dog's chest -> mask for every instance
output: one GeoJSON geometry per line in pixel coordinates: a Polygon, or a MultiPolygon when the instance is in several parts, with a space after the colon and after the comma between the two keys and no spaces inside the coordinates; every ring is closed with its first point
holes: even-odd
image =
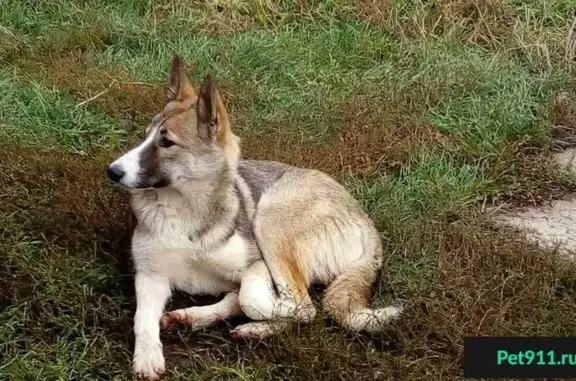
{"type": "Polygon", "coordinates": [[[133,255],[137,271],[151,272],[168,278],[174,287],[192,293],[218,293],[232,290],[239,284],[242,273],[250,263],[251,244],[239,234],[235,232],[225,240],[209,247],[199,241],[190,240],[190,226],[181,220],[173,218],[163,218],[161,224],[155,224],[152,231],[148,229],[135,229],[133,240],[133,255]]]}

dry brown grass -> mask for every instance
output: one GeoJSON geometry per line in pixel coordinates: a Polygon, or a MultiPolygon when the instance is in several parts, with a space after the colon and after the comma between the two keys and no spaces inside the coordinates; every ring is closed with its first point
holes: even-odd
{"type": "Polygon", "coordinates": [[[392,107],[383,109],[368,101],[342,104],[342,116],[339,121],[334,135],[320,142],[303,141],[294,129],[286,127],[275,134],[258,135],[253,133],[242,136],[242,146],[245,157],[266,160],[282,161],[298,166],[322,170],[333,175],[338,175],[344,171],[370,176],[380,171],[406,169],[410,156],[425,148],[431,149],[450,146],[450,138],[440,133],[432,125],[420,125],[413,122],[412,118],[392,107]]]}
{"type": "Polygon", "coordinates": [[[3,212],[11,214],[24,232],[37,239],[44,239],[54,245],[80,251],[95,244],[102,245],[97,251],[125,254],[126,244],[126,222],[128,218],[128,205],[125,193],[117,191],[109,183],[104,172],[111,158],[110,154],[97,154],[87,157],[55,152],[44,152],[18,147],[3,145],[1,149],[3,153],[3,158],[0,164],[0,193],[3,199],[3,212]]]}
{"type": "MultiPolygon", "coordinates": [[[[524,4],[505,0],[444,0],[424,2],[399,2],[388,0],[345,0],[344,3],[350,7],[354,16],[385,28],[399,39],[428,39],[440,38],[459,43],[473,44],[492,50],[504,48],[526,59],[533,65],[541,69],[552,70],[556,67],[563,66],[571,70],[575,69],[574,58],[576,54],[576,18],[568,19],[570,23],[563,25],[554,25],[552,20],[565,17],[561,10],[557,10],[558,14],[554,14],[553,3],[548,8],[545,2],[528,2],[524,4]]],[[[557,5],[558,9],[562,9],[562,5],[557,5]]],[[[568,7],[567,1],[563,8],[568,7]]]]}
{"type": "Polygon", "coordinates": [[[255,1],[237,0],[215,0],[209,1],[187,0],[178,0],[176,1],[160,1],[153,3],[145,16],[149,19],[161,23],[168,28],[183,26],[184,33],[195,33],[215,35],[224,35],[236,33],[255,28],[268,28],[272,29],[279,26],[296,20],[307,21],[318,21],[330,19],[331,15],[325,13],[320,4],[305,0],[288,1],[278,0],[259,0],[255,1]]]}
{"type": "Polygon", "coordinates": [[[65,53],[47,53],[25,57],[14,62],[22,73],[22,80],[31,80],[39,82],[49,88],[55,88],[74,98],[80,104],[100,110],[113,117],[131,118],[140,123],[144,122],[148,119],[162,107],[165,101],[165,93],[164,88],[161,84],[138,81],[131,75],[124,70],[109,71],[101,69],[93,63],[89,54],[80,50],[72,50],[65,53]]]}
{"type": "Polygon", "coordinates": [[[148,12],[147,17],[159,20],[169,20],[168,22],[172,24],[185,23],[193,19],[200,19],[197,27],[190,30],[191,33],[196,32],[217,35],[222,35],[244,31],[258,24],[258,19],[251,16],[249,8],[243,6],[241,2],[236,3],[232,2],[207,2],[192,0],[180,0],[178,1],[165,1],[155,2],[148,12]]]}
{"type": "Polygon", "coordinates": [[[553,104],[554,141],[555,147],[562,149],[576,145],[576,83],[566,87],[566,90],[558,94],[555,98],[553,104]]]}
{"type": "MultiPolygon", "coordinates": [[[[557,164],[552,154],[552,150],[530,142],[510,142],[501,153],[497,159],[488,160],[484,164],[489,174],[498,178],[502,191],[486,199],[485,203],[507,209],[528,206],[539,206],[550,202],[568,197],[576,191],[576,184],[570,176],[557,170],[557,164]]],[[[574,139],[572,135],[569,139],[574,139]]]]}
{"type": "Polygon", "coordinates": [[[358,14],[360,18],[386,26],[403,38],[436,37],[443,35],[451,35],[457,33],[461,40],[479,44],[485,44],[501,41],[507,32],[506,14],[501,0],[488,0],[484,1],[470,0],[460,0],[456,1],[444,0],[429,2],[415,3],[406,7],[413,6],[417,11],[409,14],[404,12],[399,4],[389,0],[370,0],[366,1],[350,1],[349,3],[358,10],[358,14]]]}

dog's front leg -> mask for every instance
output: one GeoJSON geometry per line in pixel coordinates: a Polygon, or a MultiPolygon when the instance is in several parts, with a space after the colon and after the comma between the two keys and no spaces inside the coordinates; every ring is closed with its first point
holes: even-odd
{"type": "Polygon", "coordinates": [[[161,328],[166,329],[175,324],[182,323],[190,326],[194,329],[199,329],[207,327],[220,321],[230,318],[243,315],[243,312],[239,304],[237,291],[231,291],[222,300],[212,305],[198,306],[172,311],[165,314],[161,319],[161,328]]]}
{"type": "Polygon", "coordinates": [[[170,283],[167,278],[155,275],[141,274],[137,274],[135,280],[137,307],[134,320],[135,346],[133,365],[133,371],[142,378],[149,380],[158,380],[165,370],[165,363],[162,351],[162,345],[160,339],[160,321],[166,301],[170,297],[171,293],[170,283]]]}

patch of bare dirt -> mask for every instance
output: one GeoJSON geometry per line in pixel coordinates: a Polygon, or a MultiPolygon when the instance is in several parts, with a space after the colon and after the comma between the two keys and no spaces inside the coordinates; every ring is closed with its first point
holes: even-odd
{"type": "MultiPolygon", "coordinates": [[[[545,161],[539,159],[533,163],[524,163],[523,168],[532,168],[533,172],[526,175],[533,187],[522,187],[521,198],[517,193],[515,199],[491,210],[495,220],[499,224],[512,226],[526,234],[529,239],[547,248],[558,249],[563,252],[576,253],[576,241],[573,236],[576,231],[576,183],[572,178],[576,172],[576,148],[570,147],[562,151],[555,153],[545,161]],[[552,170],[557,166],[564,170],[565,174],[552,170]],[[548,174],[548,178],[543,178],[543,174],[548,174]]],[[[562,139],[571,138],[571,135],[566,135],[562,139]]]]}

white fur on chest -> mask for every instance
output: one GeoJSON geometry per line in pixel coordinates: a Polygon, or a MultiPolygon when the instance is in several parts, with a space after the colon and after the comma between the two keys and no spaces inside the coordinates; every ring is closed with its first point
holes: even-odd
{"type": "Polygon", "coordinates": [[[190,232],[197,228],[188,219],[178,218],[178,213],[170,208],[160,208],[154,212],[154,219],[152,224],[145,220],[145,225],[138,225],[133,236],[132,251],[137,272],[151,273],[162,276],[167,277],[173,287],[195,294],[215,294],[232,290],[238,287],[242,272],[249,266],[250,250],[250,245],[241,235],[236,232],[229,238],[217,245],[212,245],[208,248],[203,245],[201,241],[190,241],[190,232]]]}

